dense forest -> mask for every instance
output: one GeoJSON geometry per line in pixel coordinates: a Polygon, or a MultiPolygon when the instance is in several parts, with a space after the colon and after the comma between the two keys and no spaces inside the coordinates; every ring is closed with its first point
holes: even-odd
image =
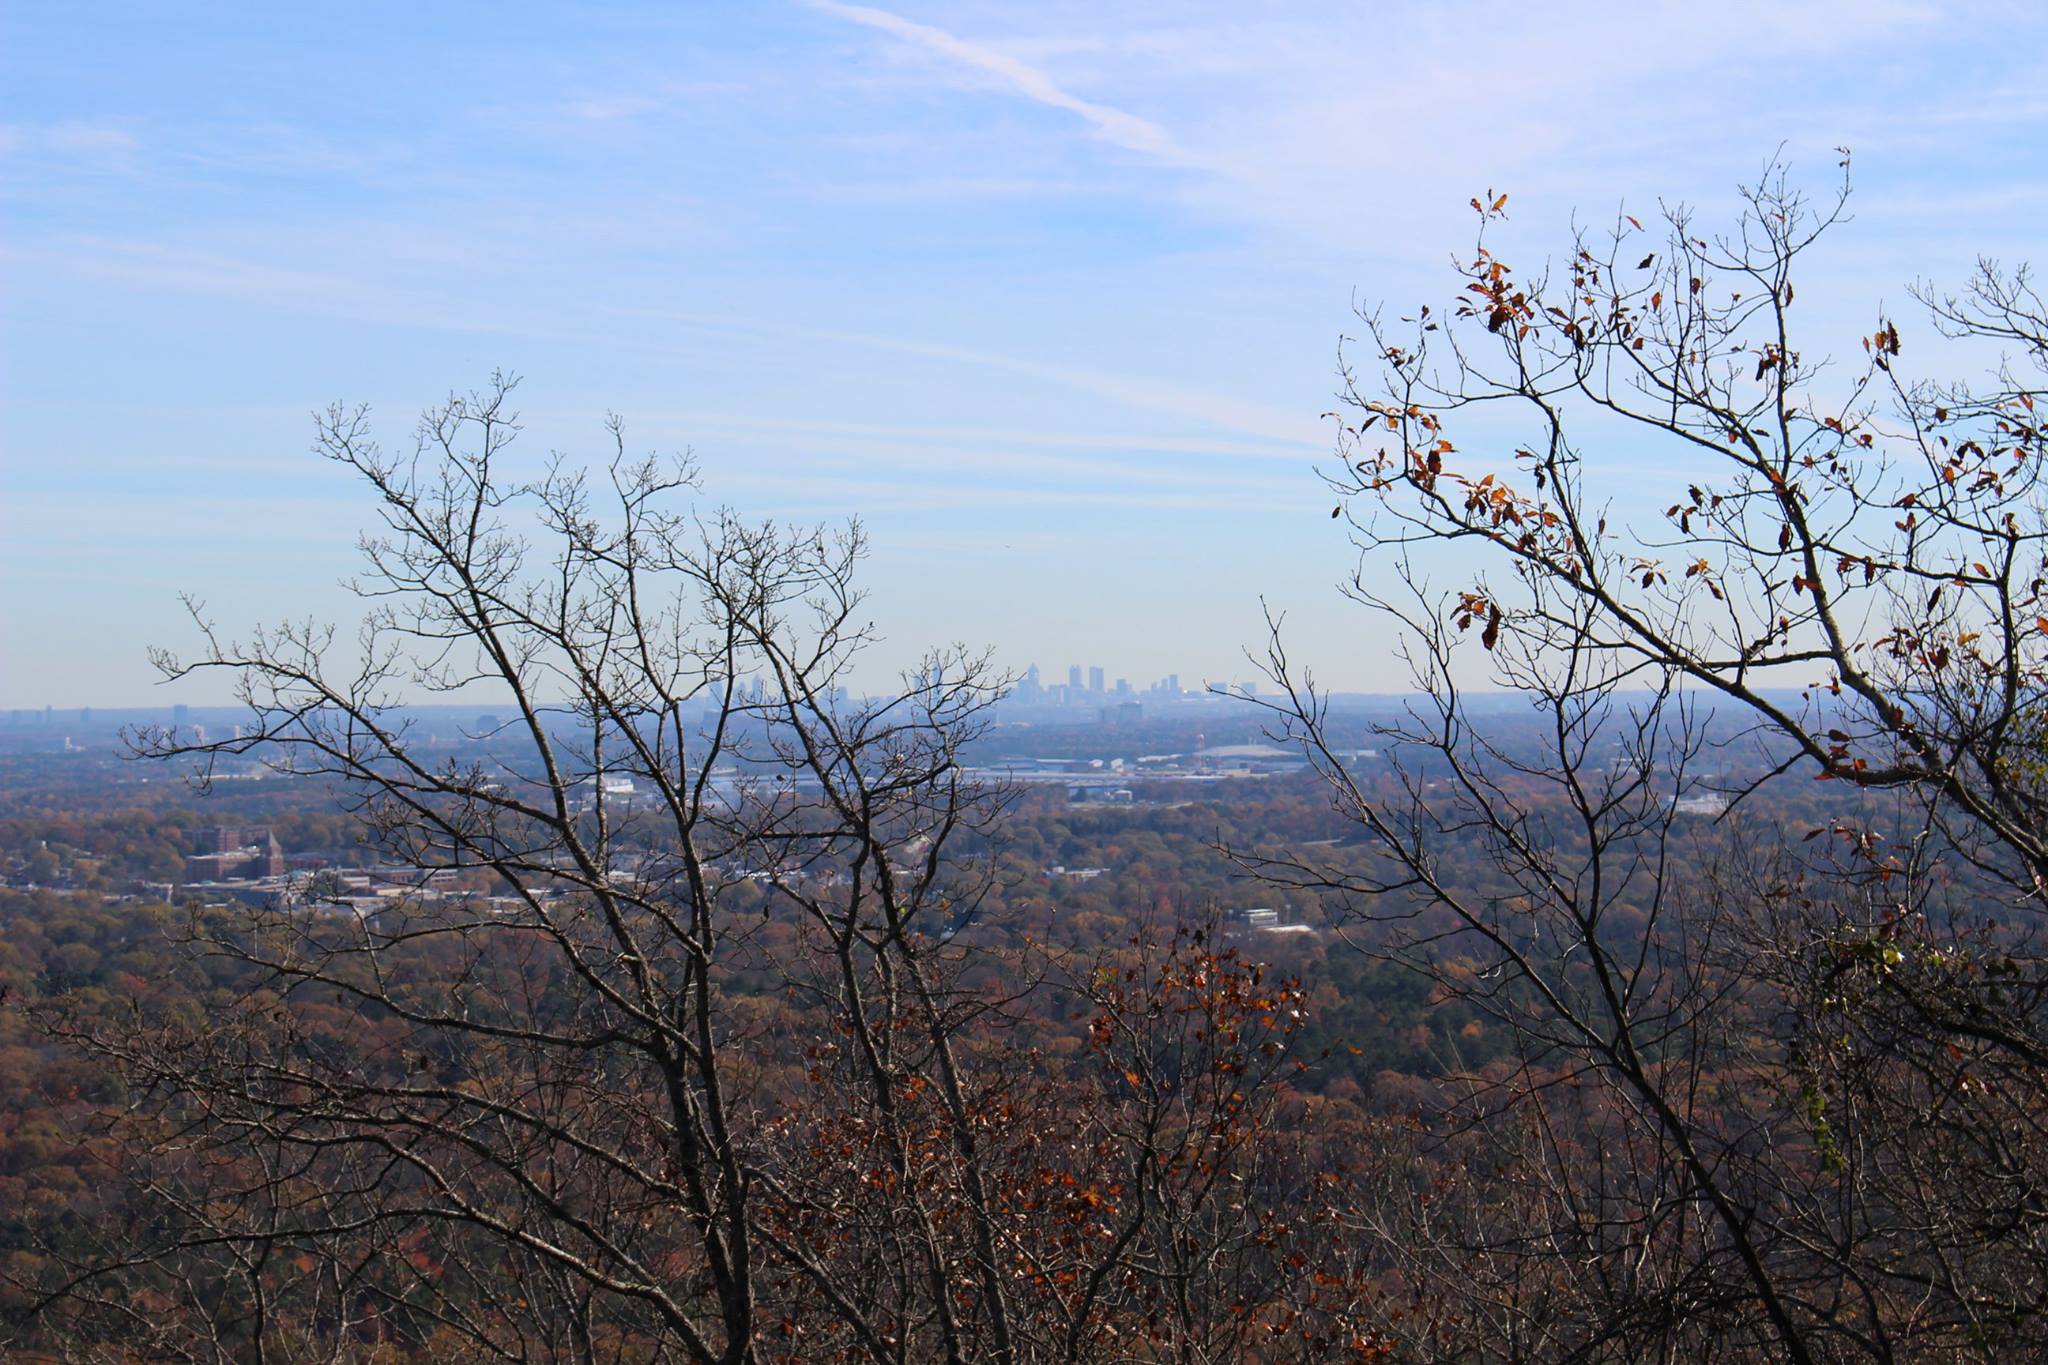
{"type": "MultiPolygon", "coordinates": [[[[1532,1066],[1515,1019],[1468,988],[1491,971],[1486,945],[1413,896],[1417,923],[1454,946],[1439,959],[1448,983],[1403,963],[1383,910],[1330,887],[1277,886],[1255,868],[1286,849],[1317,849],[1333,868],[1369,868],[1371,850],[1311,773],[1223,784],[1194,799],[1164,783],[1121,805],[1054,788],[1021,793],[976,849],[992,866],[971,916],[951,918],[933,956],[950,964],[949,999],[977,1003],[958,1040],[992,1070],[978,1097],[993,1133],[1024,1145],[1001,1156],[1019,1224],[1052,1218],[1077,1266],[1142,1180],[1162,1123],[1136,1103],[1148,1085],[1172,1097],[1177,1180],[1228,1184],[1177,1191],[1180,1215],[1203,1229],[1208,1295],[1164,1341],[1198,1326],[1215,1358],[1374,1358],[1422,1341],[1450,1351],[1474,1326],[1362,1238],[1396,1192],[1426,1209],[1432,1188],[1487,1202],[1512,1197],[1521,1183],[1499,1152],[1475,1169],[1465,1099],[1532,1066]],[[1159,1019],[1200,1019],[1160,1037],[1159,1019]]],[[[414,1227],[395,1266],[377,1240],[282,1239],[253,1261],[194,1249],[289,1207],[277,1170],[239,1140],[165,1164],[183,1143],[160,1106],[193,1082],[157,1048],[257,1048],[307,1081],[333,1068],[367,1083],[468,1091],[512,1061],[490,1044],[444,1037],[402,1007],[459,981],[465,1009],[555,1029],[576,1024],[576,989],[538,944],[511,933],[480,950],[444,929],[469,910],[443,906],[400,930],[396,905],[380,973],[402,985],[395,1002],[357,980],[338,992],[249,950],[249,939],[302,919],[301,947],[348,952],[347,913],[317,905],[273,913],[181,894],[176,907],[112,888],[166,878],[218,809],[194,793],[185,804],[8,819],[3,826],[10,866],[66,888],[0,892],[0,987],[6,994],[0,1164],[9,1311],[41,1310],[23,1344],[146,1355],[192,1351],[194,1323],[150,1314],[201,1295],[213,1350],[240,1357],[266,1332],[310,1346],[340,1330],[365,1353],[467,1358],[470,1331],[536,1343],[573,1325],[508,1311],[493,1277],[535,1273],[457,1229],[414,1227]],[[188,1259],[71,1285],[72,1309],[54,1312],[40,1296],[71,1278],[177,1244],[188,1259]]],[[[771,879],[735,879],[720,902],[749,932],[719,970],[716,999],[756,1049],[747,1062],[750,1105],[815,1142],[852,1120],[817,1089],[830,1048],[814,1021],[816,938],[771,879]]],[[[1763,789],[1736,813],[1676,819],[1678,875],[1701,874],[1757,841],[1874,819],[1872,802],[1848,790],[1790,781],[1763,789]]],[[[1447,880],[1472,895],[1511,902],[1517,890],[1476,828],[1436,846],[1447,880]]],[[[339,850],[374,837],[359,816],[289,808],[271,825],[288,850],[339,850]]],[[[1830,1125],[1793,1069],[1743,1080],[1768,1086],[1801,1123],[1776,1139],[1823,1165],[1830,1125]]],[[[660,1328],[630,1313],[589,1320],[589,1349],[631,1358],[660,1328]]],[[[655,1103],[649,1080],[626,1058],[604,1068],[611,1105],[655,1103]]],[[[1640,941],[1652,907],[1623,895],[1607,912],[1616,942],[1640,941]]],[[[1729,997],[1720,1006],[1759,1033],[1775,1026],[1762,1004],[1729,997]]],[[[797,1343],[830,1333],[796,1312],[803,1295],[781,1307],[797,1343]]],[[[1131,1293],[1121,1311],[1161,1314],[1156,1289],[1131,1293]]],[[[293,1181],[331,1181],[324,1161],[307,1160],[293,1181]]],[[[1801,838],[1815,873],[1836,860],[1801,838]]],[[[810,1181],[858,1178],[828,1162],[810,1181]]],[[[781,1358],[818,1358],[798,1343],[781,1358]]]]}

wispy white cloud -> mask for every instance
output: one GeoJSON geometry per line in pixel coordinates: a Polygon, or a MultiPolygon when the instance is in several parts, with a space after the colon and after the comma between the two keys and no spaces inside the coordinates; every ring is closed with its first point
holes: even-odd
{"type": "MultiPolygon", "coordinates": [[[[0,259],[24,269],[107,278],[185,293],[240,297],[336,316],[420,329],[483,333],[619,348],[673,350],[673,345],[617,335],[606,328],[607,317],[626,317],[676,324],[701,333],[785,345],[794,341],[824,343],[998,371],[1086,393],[1126,408],[1257,439],[1267,459],[1307,450],[1321,441],[1321,425],[1308,415],[1221,390],[1139,375],[917,338],[663,309],[583,307],[565,316],[490,300],[489,291],[421,286],[417,280],[388,274],[350,274],[341,260],[332,271],[289,267],[277,261],[318,255],[303,236],[283,236],[265,256],[256,258],[128,240],[86,239],[23,251],[0,247],[0,259]]],[[[1161,445],[1185,451],[1196,448],[1168,437],[1161,445]]],[[[1252,454],[1254,448],[1240,443],[1227,447],[1231,454],[1252,454]]],[[[1222,454],[1226,448],[1209,439],[1207,449],[1222,454]]]]}
{"type": "Polygon", "coordinates": [[[578,122],[602,124],[627,121],[670,111],[686,101],[708,97],[738,95],[747,89],[745,82],[730,80],[671,80],[660,82],[649,89],[617,91],[571,99],[560,110],[578,122]]]}
{"type": "MultiPolygon", "coordinates": [[[[866,477],[838,479],[757,474],[744,480],[744,485],[786,516],[833,518],[851,512],[865,516],[886,512],[987,511],[993,499],[989,489],[925,480],[908,482],[866,477]]],[[[1299,512],[1314,499],[1269,492],[1263,496],[1245,491],[1199,492],[1162,488],[1134,490],[1070,489],[1022,486],[1001,490],[997,496],[1004,507],[1060,508],[1093,511],[1117,509],[1245,514],[1259,512],[1299,512]]]]}
{"type": "Polygon", "coordinates": [[[1049,362],[941,342],[856,331],[781,324],[756,324],[737,319],[722,319],[648,311],[644,316],[660,316],[679,323],[728,331],[736,335],[754,334],[854,346],[896,354],[992,369],[1068,387],[1140,411],[1169,415],[1296,448],[1319,435],[1319,423],[1296,412],[1206,388],[1100,369],[1049,362]]]}
{"type": "MultiPolygon", "coordinates": [[[[1003,53],[1035,68],[1054,69],[1117,106],[1139,100],[1172,126],[1180,164],[1194,171],[1165,191],[1213,221],[1246,223],[1341,249],[1367,241],[1381,250],[1434,261],[1450,211],[1488,183],[1515,190],[1518,205],[1551,190],[1561,205],[1631,191],[1692,197],[1725,186],[1783,139],[1824,166],[1828,149],[1846,140],[1879,108],[1908,126],[1947,119],[1947,88],[1914,81],[1914,57],[1980,22],[2001,8],[1958,4],[1956,16],[1917,0],[1726,1],[1724,21],[1703,27],[1687,4],[1643,3],[1622,24],[1597,21],[1584,5],[1525,7],[1480,0],[1436,6],[1294,14],[1234,7],[1225,18],[1190,6],[1163,22],[1122,20],[1123,11],[1056,4],[1032,12],[1041,28],[1005,36],[1003,53]],[[1490,49],[1516,53],[1514,62],[1476,64],[1471,34],[1482,32],[1490,49]],[[1579,80],[1598,80],[1599,99],[1566,98],[1563,92],[1579,80]]],[[[2032,91],[1978,101],[1965,117],[2019,123],[2040,119],[2032,91]]]]}
{"type": "Polygon", "coordinates": [[[139,145],[135,135],[123,128],[78,122],[58,123],[46,130],[44,140],[51,149],[62,152],[84,154],[120,153],[133,150],[139,145]]]}
{"type": "Polygon", "coordinates": [[[0,154],[16,154],[34,152],[72,157],[100,157],[125,154],[137,149],[140,142],[133,132],[116,124],[67,120],[42,124],[19,123],[0,125],[0,154]]]}
{"type": "Polygon", "coordinates": [[[1060,384],[1136,409],[1172,415],[1271,440],[1296,443],[1312,433],[1313,427],[1304,425],[1301,415],[1259,402],[1173,382],[1089,368],[1048,363],[975,349],[864,333],[820,330],[808,332],[819,339],[850,343],[881,350],[996,369],[1060,384]]]}
{"type": "Polygon", "coordinates": [[[1173,162],[1186,160],[1168,132],[1156,123],[1113,106],[1083,99],[1063,88],[1049,74],[991,46],[963,39],[948,31],[914,21],[881,9],[834,0],[811,0],[816,8],[896,37],[984,75],[1031,101],[1080,116],[1103,139],[1130,150],[1173,162]]]}
{"type": "Polygon", "coordinates": [[[805,186],[807,194],[821,202],[878,205],[910,203],[967,203],[979,200],[1000,201],[1046,201],[1078,197],[1091,191],[1083,181],[1068,178],[986,175],[956,175],[921,178],[865,179],[844,183],[810,183],[805,186]]]}
{"type": "Polygon", "coordinates": [[[664,107],[666,101],[649,95],[617,95],[576,100],[565,106],[564,112],[578,120],[593,122],[606,122],[631,118],[656,111],[664,107]]]}
{"type": "Polygon", "coordinates": [[[797,418],[756,414],[694,412],[642,414],[642,419],[659,419],[691,429],[790,433],[804,436],[827,433],[918,441],[947,446],[973,442],[1052,448],[1079,448],[1164,454],[1179,457],[1197,455],[1264,460],[1300,461],[1308,449],[1320,454],[1322,448],[1198,437],[1165,436],[1131,432],[1028,430],[997,426],[919,425],[797,418]]]}

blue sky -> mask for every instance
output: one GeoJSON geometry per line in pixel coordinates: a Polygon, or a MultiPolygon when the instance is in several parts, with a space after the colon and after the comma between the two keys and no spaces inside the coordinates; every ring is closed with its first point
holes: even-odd
{"type": "Polygon", "coordinates": [[[1352,559],[1312,469],[1327,449],[1336,349],[1355,297],[1408,303],[1442,294],[1446,259],[1469,242],[1471,195],[1510,191],[1513,239],[1551,250],[1571,219],[1683,198],[1713,218],[1775,148],[1823,187],[1842,143],[1856,150],[1857,214],[1801,290],[1849,348],[1912,278],[1959,279],[1978,254],[2037,258],[2048,191],[2048,90],[2037,73],[2048,16],[2041,6],[1731,3],[1712,6],[1186,4],[72,5],[16,0],[0,23],[0,706],[212,701],[151,691],[144,644],[189,644],[175,595],[190,589],[225,626],[287,616],[342,617],[362,499],[307,452],[310,410],[337,399],[372,403],[385,436],[402,440],[418,408],[501,367],[525,374],[526,453],[600,451],[602,414],[617,409],[637,445],[697,452],[710,498],[789,517],[863,516],[875,541],[867,576],[891,668],[933,641],[993,642],[1012,665],[1099,663],[1136,681],[1242,677],[1262,594],[1289,612],[1319,673],[1348,688],[1399,687],[1383,631],[1334,598],[1352,559]]]}

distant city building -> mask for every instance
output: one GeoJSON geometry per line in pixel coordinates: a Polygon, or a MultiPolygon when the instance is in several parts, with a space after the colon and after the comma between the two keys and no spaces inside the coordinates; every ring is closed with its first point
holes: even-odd
{"type": "Polygon", "coordinates": [[[1070,666],[1068,673],[1068,686],[1071,693],[1079,693],[1083,687],[1083,674],[1081,666],[1077,664],[1070,666]]]}
{"type": "Polygon", "coordinates": [[[1719,816],[1727,810],[1730,803],[1726,796],[1716,792],[1698,793],[1675,799],[1671,804],[1672,810],[1677,814],[1707,816],[1719,816]]]}
{"type": "Polygon", "coordinates": [[[191,881],[211,881],[284,875],[287,865],[285,856],[271,829],[263,826],[221,826],[199,830],[195,836],[195,852],[185,860],[187,879],[191,881]]]}
{"type": "Polygon", "coordinates": [[[1088,671],[1088,686],[1091,693],[1099,695],[1105,691],[1105,671],[1103,667],[1092,665],[1088,671]]]}

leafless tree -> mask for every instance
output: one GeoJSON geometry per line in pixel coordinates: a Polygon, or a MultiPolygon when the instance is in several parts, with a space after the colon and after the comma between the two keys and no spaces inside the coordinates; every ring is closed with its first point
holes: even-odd
{"type": "Polygon", "coordinates": [[[1907,380],[1899,324],[1881,317],[1849,370],[1831,370],[1796,322],[1795,268],[1842,216],[1848,189],[1816,208],[1771,165],[1730,233],[1706,237],[1685,208],[1667,209],[1658,233],[1625,213],[1538,273],[1519,273],[1495,252],[1507,198],[1474,199],[1481,236],[1449,307],[1364,317],[1363,373],[1346,363],[1340,463],[1328,476],[1362,550],[1350,595],[1403,627],[1423,704],[1380,731],[1394,763],[1368,770],[1333,741],[1324,701],[1274,633],[1277,729],[1306,747],[1338,805],[1370,835],[1370,859],[1269,858],[1260,871],[1348,894],[1363,947],[1408,962],[1509,1031],[1515,1064],[1470,1074],[1414,1132],[1436,1162],[1461,1153],[1453,1200],[1425,1209],[1389,1166],[1372,1218],[1404,1275],[1433,1286],[1439,1312],[1409,1319],[1418,1353],[1520,1359],[1993,1359],[2043,1331],[2043,963],[2036,949],[2048,833],[2041,729],[2048,651],[2040,370],[2048,359],[2048,317],[2025,272],[1986,263],[1962,298],[1917,291],[1937,335],[2009,352],[1988,385],[1907,380]],[[1796,776],[1839,784],[1817,840],[1744,821],[1762,790],[1796,776]],[[1521,697],[1541,720],[1542,743],[1513,743],[1470,702],[1468,676],[1521,697]],[[1673,484],[1639,510],[1612,473],[1620,461],[1673,484]],[[1688,796],[1729,807],[1710,827],[1679,812],[1688,796]]]}
{"type": "MultiPolygon", "coordinates": [[[[318,448],[374,489],[384,528],[362,542],[369,613],[347,652],[328,627],[290,624],[233,642],[203,619],[200,657],[156,656],[167,678],[228,672],[252,721],[237,737],[198,742],[172,731],[138,736],[143,756],[210,764],[242,757],[352,793],[384,857],[419,874],[420,890],[360,912],[311,900],[241,917],[203,946],[250,969],[259,988],[235,1017],[88,1041],[132,1075],[169,1123],[160,1148],[214,1164],[201,1206],[136,1258],[157,1266],[218,1245],[247,1305],[231,1353],[290,1354],[266,1327],[267,1259],[303,1257],[334,1285],[300,1328],[333,1343],[438,1332],[475,1356],[591,1358],[630,1350],[704,1361],[762,1360],[776,1333],[816,1333],[877,1358],[902,1358],[935,1332],[953,1358],[1006,1357],[1011,1330],[970,1089],[954,1049],[958,1014],[942,937],[985,889],[986,862],[958,855],[1001,805],[959,761],[1003,681],[976,655],[936,653],[887,697],[852,699],[850,668],[872,635],[851,575],[864,547],[859,527],[805,531],[677,505],[693,481],[688,466],[632,457],[614,420],[614,458],[594,476],[558,462],[530,483],[507,478],[510,379],[431,411],[402,455],[378,447],[362,411],[331,410],[320,420],[318,448]],[[773,1013],[736,1008],[734,976],[764,960],[810,994],[859,1089],[862,1155],[901,1195],[829,1213],[849,1234],[872,1214],[902,1294],[848,1282],[843,1262],[778,1234],[812,1198],[783,1179],[809,1135],[772,1122],[780,1098],[803,1085],[803,1032],[773,1013]],[[486,686],[512,716],[480,759],[422,741],[402,702],[486,686]],[[960,1177],[939,1203],[909,1168],[935,1139],[960,1177]],[[431,882],[443,871],[486,872],[496,896],[435,895],[431,882]],[[340,1049],[325,1009],[360,1016],[360,1048],[340,1049]],[[935,1097],[910,1120],[899,1100],[914,1081],[935,1097]],[[798,928],[770,946],[778,915],[798,928]]],[[[155,1165],[149,1175],[172,1208],[180,1195],[155,1165]]],[[[74,1294],[108,1280],[105,1267],[87,1267],[74,1294]]]]}

